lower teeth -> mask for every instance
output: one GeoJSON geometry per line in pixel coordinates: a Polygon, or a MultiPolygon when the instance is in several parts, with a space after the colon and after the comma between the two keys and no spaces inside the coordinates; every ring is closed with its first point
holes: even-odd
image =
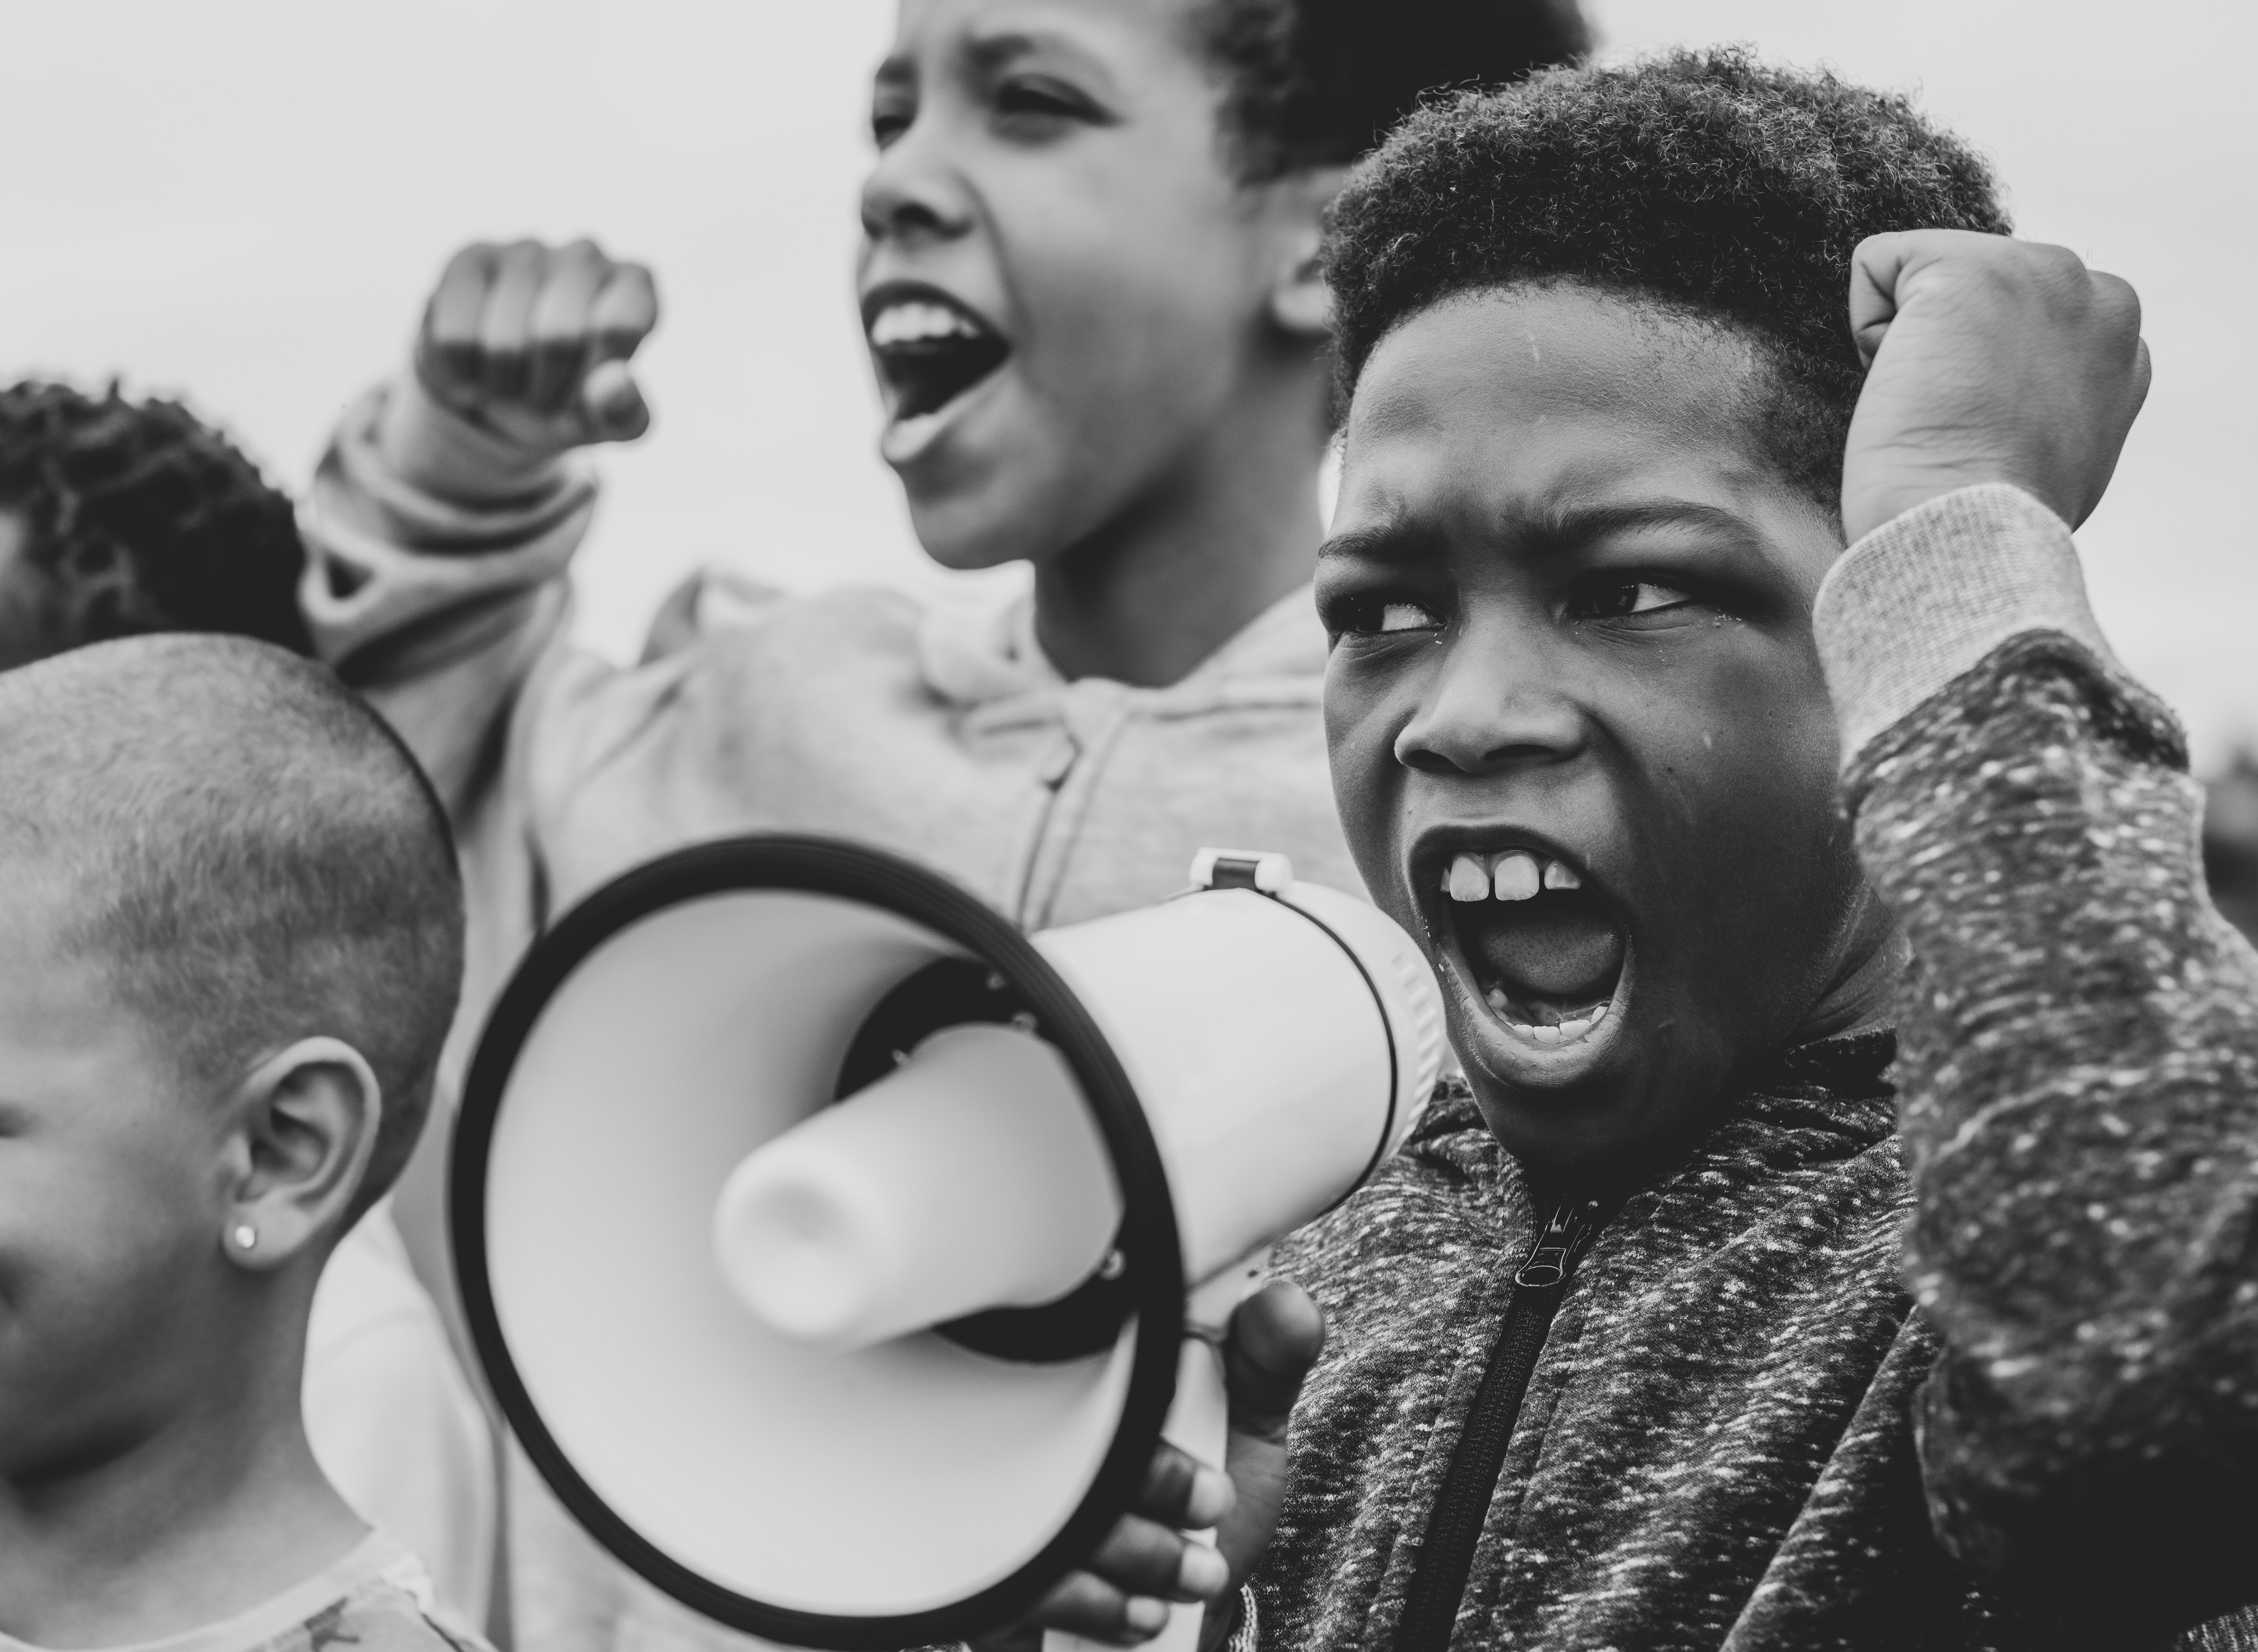
{"type": "Polygon", "coordinates": [[[1585,1016],[1555,1024],[1523,1023],[1512,1017],[1508,998],[1502,988],[1493,988],[1486,994],[1488,1003],[1516,1031],[1540,1044],[1550,1045],[1573,1041],[1585,1036],[1604,1020],[1610,1008],[1605,1002],[1594,1006],[1585,1016]]]}

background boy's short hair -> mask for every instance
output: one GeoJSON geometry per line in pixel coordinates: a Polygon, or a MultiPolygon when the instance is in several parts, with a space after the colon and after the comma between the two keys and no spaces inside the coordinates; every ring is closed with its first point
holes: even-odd
{"type": "Polygon", "coordinates": [[[58,627],[67,646],[166,629],[216,630],[252,635],[304,654],[311,650],[295,596],[304,558],[290,499],[265,482],[252,462],[178,402],[127,401],[114,386],[98,398],[60,384],[28,381],[0,389],[0,510],[20,514],[29,530],[26,557],[52,585],[58,627]]]}
{"type": "Polygon", "coordinates": [[[1521,281],[1574,280],[1736,325],[1767,349],[1777,380],[1763,436],[1771,458],[1830,510],[1838,503],[1843,446],[1864,377],[1846,316],[1851,254],[1867,235],[1924,227],[2009,232],[1989,167],[1968,145],[1924,120],[1905,96],[1852,87],[1829,74],[1764,65],[1743,48],[1677,51],[1627,65],[1555,70],[1496,94],[1466,94],[1437,103],[1409,119],[1360,169],[1337,202],[1327,249],[1344,401],[1375,344],[1401,319],[1455,294],[1521,281]]]}
{"type": "Polygon", "coordinates": [[[175,635],[99,644],[0,675],[0,848],[9,863],[63,892],[65,940],[98,959],[124,1010],[138,1017],[191,1091],[215,1094],[242,1081],[259,1060],[299,1038],[328,1033],[352,1045],[368,1061],[383,1091],[376,1148],[351,1209],[356,1216],[387,1189],[414,1148],[459,991],[464,926],[461,887],[448,823],[422,773],[387,726],[324,668],[247,638],[175,635]]]}
{"type": "Polygon", "coordinates": [[[1194,18],[1206,50],[1226,79],[1223,124],[1241,172],[1256,180],[1278,176],[1304,166],[1346,164],[1366,152],[1432,88],[1497,85],[1538,67],[1579,60],[1590,48],[1592,36],[1573,0],[1204,0],[1194,18]]]}

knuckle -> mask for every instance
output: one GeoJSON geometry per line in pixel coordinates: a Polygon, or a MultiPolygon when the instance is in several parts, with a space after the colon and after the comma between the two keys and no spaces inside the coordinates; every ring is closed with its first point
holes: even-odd
{"type": "Polygon", "coordinates": [[[2142,304],[2137,290],[2131,283],[2113,274],[2097,272],[2092,277],[2099,303],[2105,315],[2118,326],[2138,330],[2142,316],[2142,304]]]}
{"type": "Polygon", "coordinates": [[[1046,1626],[1083,1634],[1111,1634],[1122,1622],[1127,1601],[1121,1593],[1105,1582],[1086,1572],[1077,1571],[1061,1580],[1044,1599],[1034,1616],[1046,1626]]]}
{"type": "Polygon", "coordinates": [[[1175,1533],[1149,1521],[1125,1520],[1118,1523],[1102,1552],[1100,1570],[1110,1582],[1138,1592],[1156,1593],[1172,1590],[1181,1567],[1184,1540],[1175,1533]]]}
{"type": "Polygon", "coordinates": [[[1150,1512],[1164,1517],[1180,1512],[1189,1500],[1197,1467],[1191,1458],[1174,1447],[1164,1443],[1154,1454],[1147,1471],[1144,1501],[1150,1512]]]}

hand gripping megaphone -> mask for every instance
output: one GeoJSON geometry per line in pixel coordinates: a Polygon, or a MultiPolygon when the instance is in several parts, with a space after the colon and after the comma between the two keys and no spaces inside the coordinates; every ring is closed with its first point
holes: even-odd
{"type": "MultiPolygon", "coordinates": [[[[451,1174],[454,1247],[472,1336],[501,1408],[531,1461],[573,1517],[614,1556],[666,1593],[721,1623],[792,1645],[884,1651],[980,1634],[1019,1618],[1131,1508],[1161,1433],[1219,1464],[1224,1417],[1219,1369],[1196,1296],[1235,1295],[1248,1258],[1348,1194],[1402,1138],[1434,1083],[1443,1049],[1438,993],[1410,939],[1365,901],[1294,880],[1282,856],[1202,850],[1189,892],[1157,906],[1026,937],[965,891],[898,858],[827,839],[759,835],[694,847],[627,874],[572,910],[531,949],[494,1009],[467,1075],[451,1174]]],[[[1196,1634],[1196,1612],[1178,1611],[1168,1634],[1196,1634]]]]}

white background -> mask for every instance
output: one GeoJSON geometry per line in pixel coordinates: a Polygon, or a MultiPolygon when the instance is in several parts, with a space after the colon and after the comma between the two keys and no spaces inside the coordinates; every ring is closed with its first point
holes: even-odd
{"type": "MultiPolygon", "coordinates": [[[[651,440],[609,460],[612,489],[582,571],[583,627],[603,648],[631,655],[650,607],[693,564],[718,560],[794,586],[848,578],[938,584],[909,535],[891,479],[873,456],[877,415],[849,294],[866,79],[891,25],[886,0],[0,0],[0,376],[37,370],[184,394],[295,487],[345,398],[398,359],[426,288],[452,246],[472,237],[593,235],[657,266],[667,312],[644,375],[661,421],[651,440]]],[[[2258,537],[2249,525],[2258,352],[2248,303],[2258,208],[2251,82],[2258,10],[2246,0],[2141,6],[2082,0],[1586,0],[1611,52],[1662,41],[1750,40],[1771,55],[1924,94],[1926,105],[1996,159],[2025,233],[2068,244],[2141,287],[2158,379],[2109,500],[2082,536],[2102,620],[2127,661],[2183,709],[2205,767],[2258,732],[2258,537]]]]}

